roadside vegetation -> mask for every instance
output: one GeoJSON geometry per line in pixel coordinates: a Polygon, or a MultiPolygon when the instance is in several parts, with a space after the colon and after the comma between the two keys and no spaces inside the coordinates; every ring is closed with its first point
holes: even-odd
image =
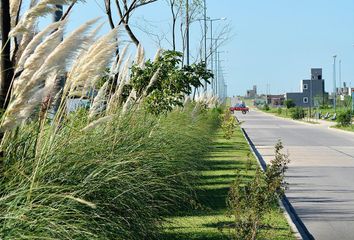
{"type": "MultiPolygon", "coordinates": [[[[196,208],[186,209],[170,217],[166,224],[164,239],[216,239],[291,239],[295,239],[277,202],[277,196],[281,195],[284,184],[282,176],[286,167],[287,159],[286,155],[281,155],[279,151],[275,160],[267,173],[262,173],[238,125],[237,124],[232,135],[224,134],[230,130],[226,128],[220,129],[214,139],[210,153],[204,158],[201,171],[201,177],[197,182],[197,189],[196,196],[198,200],[196,208]]],[[[222,118],[224,123],[232,121],[226,113],[222,118]]],[[[281,145],[277,145],[277,149],[281,150],[281,145]]]]}
{"type": "MultiPolygon", "coordinates": [[[[158,50],[153,60],[146,60],[143,46],[139,43],[134,57],[129,56],[128,46],[122,45],[117,27],[102,36],[97,35],[102,26],[97,19],[91,20],[64,36],[63,32],[68,23],[66,19],[50,24],[40,31],[33,31],[40,17],[55,11],[57,1],[43,0],[32,6],[13,27],[9,36],[15,40],[22,39],[18,46],[22,50],[15,53],[16,64],[11,68],[13,75],[1,79],[10,83],[1,104],[3,108],[1,119],[0,198],[0,239],[159,239],[166,216],[191,205],[195,200],[195,182],[199,174],[200,162],[209,151],[212,139],[219,125],[219,101],[215,97],[192,99],[188,96],[212,76],[203,62],[183,66],[182,52],[158,50]],[[117,54],[118,45],[121,51],[117,54]]],[[[61,4],[73,4],[77,1],[60,1],[61,4]]],[[[1,54],[1,60],[8,56],[1,54]]]]}
{"type": "Polygon", "coordinates": [[[285,101],[284,106],[272,107],[267,104],[257,106],[258,109],[265,112],[273,114],[273,115],[285,118],[290,118],[296,120],[301,120],[305,121],[309,123],[318,124],[318,120],[324,120],[336,123],[333,127],[344,130],[349,131],[354,131],[353,120],[353,114],[351,110],[350,99],[346,98],[345,101],[341,101],[341,102],[335,110],[333,107],[327,105],[323,105],[317,108],[311,109],[311,119],[310,116],[310,109],[308,108],[296,107],[291,99],[285,101]]]}
{"type": "Polygon", "coordinates": [[[159,49],[153,59],[146,59],[143,47],[130,28],[128,20],[135,9],[155,1],[117,1],[118,8],[122,7],[121,22],[136,48],[134,57],[130,56],[129,47],[120,38],[120,32],[113,22],[110,1],[106,2],[107,15],[112,29],[103,35],[97,35],[102,26],[97,19],[90,20],[71,32],[64,34],[68,24],[67,16],[77,1],[31,0],[30,10],[21,14],[22,1],[2,1],[1,13],[6,13],[7,21],[1,21],[4,47],[1,51],[1,74],[0,103],[2,107],[0,129],[0,239],[9,240],[32,239],[125,239],[228,239],[248,235],[243,233],[251,226],[251,238],[284,239],[294,239],[278,205],[271,201],[245,210],[236,199],[247,195],[236,195],[234,190],[241,189],[245,193],[252,189],[252,196],[265,200],[258,192],[272,188],[274,198],[283,188],[272,180],[270,175],[261,173],[234,118],[228,111],[224,114],[218,98],[210,96],[195,96],[196,91],[213,77],[203,61],[185,65],[183,52],[159,49]],[[57,11],[58,4],[68,4],[67,12],[57,21],[37,30],[39,18],[57,11]],[[251,219],[255,208],[262,210],[251,219]],[[237,214],[241,206],[244,211],[237,214]]]}

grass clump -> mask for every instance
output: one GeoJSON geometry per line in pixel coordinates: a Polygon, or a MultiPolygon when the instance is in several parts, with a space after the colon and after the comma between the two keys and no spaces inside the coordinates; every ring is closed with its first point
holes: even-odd
{"type": "Polygon", "coordinates": [[[157,239],[163,222],[168,213],[177,209],[183,208],[192,202],[194,189],[193,181],[198,175],[196,171],[201,159],[207,152],[215,129],[218,123],[218,112],[209,110],[202,111],[196,107],[191,106],[183,109],[176,110],[165,116],[158,117],[138,111],[118,117],[113,117],[111,121],[99,124],[94,128],[82,131],[87,124],[87,114],[79,111],[67,117],[60,128],[45,124],[39,132],[37,123],[21,127],[21,134],[14,132],[7,135],[3,146],[6,154],[2,168],[0,207],[1,216],[0,239],[157,239]]]}

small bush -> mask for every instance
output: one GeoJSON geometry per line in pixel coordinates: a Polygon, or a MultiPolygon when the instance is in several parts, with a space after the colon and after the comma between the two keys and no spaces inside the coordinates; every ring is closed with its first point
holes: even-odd
{"type": "Polygon", "coordinates": [[[284,104],[288,110],[289,109],[294,108],[296,105],[293,101],[292,99],[288,99],[284,101],[284,104]]]}
{"type": "Polygon", "coordinates": [[[351,111],[345,111],[347,112],[343,112],[338,115],[337,120],[338,125],[343,127],[350,126],[352,123],[352,115],[351,111]]]}
{"type": "Polygon", "coordinates": [[[233,135],[236,129],[237,123],[237,122],[234,116],[233,117],[230,111],[226,111],[226,113],[221,116],[222,118],[222,122],[221,127],[223,131],[225,139],[230,139],[233,135]]]}
{"type": "Polygon", "coordinates": [[[267,104],[266,103],[263,107],[264,112],[265,111],[269,111],[270,109],[269,105],[267,104]]]}
{"type": "Polygon", "coordinates": [[[282,114],[282,108],[280,107],[278,108],[277,109],[277,114],[280,115],[282,114]]]}
{"type": "Polygon", "coordinates": [[[299,107],[294,107],[296,108],[292,108],[290,114],[291,112],[291,118],[296,120],[303,119],[305,116],[305,112],[303,108],[299,107]]]}
{"type": "Polygon", "coordinates": [[[229,192],[228,201],[227,201],[229,209],[228,215],[234,217],[234,223],[233,227],[234,233],[232,236],[234,240],[252,240],[257,239],[257,236],[262,225],[262,220],[265,214],[270,211],[273,207],[277,205],[278,198],[283,195],[286,187],[286,183],[284,180],[284,176],[289,160],[286,154],[281,153],[283,147],[281,142],[278,142],[275,147],[275,157],[264,173],[259,169],[257,170],[255,175],[252,180],[245,183],[241,181],[240,173],[238,174],[229,192]]]}

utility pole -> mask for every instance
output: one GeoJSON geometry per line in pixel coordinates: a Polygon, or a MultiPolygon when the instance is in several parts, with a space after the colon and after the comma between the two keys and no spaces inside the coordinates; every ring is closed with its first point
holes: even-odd
{"type": "Polygon", "coordinates": [[[333,103],[334,111],[336,111],[336,94],[337,96],[336,89],[336,59],[337,55],[334,55],[333,58],[334,62],[333,63],[333,103]]]}
{"type": "MultiPolygon", "coordinates": [[[[212,73],[214,73],[214,69],[213,64],[214,66],[213,57],[213,32],[212,21],[210,21],[210,41],[211,39],[210,48],[210,55],[211,69],[212,73]]],[[[211,85],[212,91],[212,95],[215,95],[215,75],[214,78],[213,77],[211,85]]]]}
{"type": "Polygon", "coordinates": [[[219,63],[220,53],[218,51],[218,39],[215,39],[215,51],[216,55],[215,62],[215,92],[216,96],[219,96],[219,63]]]}
{"type": "MultiPolygon", "coordinates": [[[[204,0],[204,60],[206,71],[207,69],[207,11],[206,0],[204,0]]],[[[206,94],[207,90],[207,79],[205,79],[205,84],[204,91],[206,94]]]]}
{"type": "MultiPolygon", "coordinates": [[[[219,70],[220,72],[219,66],[220,62],[219,61],[220,57],[220,53],[216,50],[216,59],[215,63],[216,69],[215,68],[216,76],[215,88],[216,90],[216,96],[220,97],[219,94],[220,96],[220,92],[219,77],[219,70]]],[[[216,41],[216,46],[217,44],[217,39],[216,41]]]]}
{"type": "MultiPolygon", "coordinates": [[[[214,74],[214,40],[215,40],[218,40],[213,38],[213,22],[215,21],[226,20],[226,19],[224,16],[223,18],[219,18],[211,19],[209,17],[208,21],[210,21],[210,49],[211,69],[214,74]]],[[[215,86],[215,75],[213,81],[211,85],[212,89],[212,93],[215,95],[216,95],[215,86]]],[[[215,48],[216,49],[215,52],[217,51],[217,41],[216,41],[215,48]]]]}
{"type": "Polygon", "coordinates": [[[341,96],[342,94],[342,87],[341,72],[341,60],[339,60],[339,92],[341,96]]]}

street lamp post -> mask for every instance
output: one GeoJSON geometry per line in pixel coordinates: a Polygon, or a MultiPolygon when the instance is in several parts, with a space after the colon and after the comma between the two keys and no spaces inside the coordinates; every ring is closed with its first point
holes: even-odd
{"type": "MultiPolygon", "coordinates": [[[[210,58],[210,62],[211,70],[214,74],[214,44],[213,44],[215,40],[215,52],[217,52],[218,44],[216,42],[222,38],[216,38],[218,39],[213,38],[213,22],[215,21],[226,20],[226,18],[225,17],[221,18],[213,18],[215,19],[207,18],[207,21],[211,22],[210,23],[210,42],[211,40],[210,47],[210,53],[207,57],[207,54],[205,60],[207,64],[207,60],[209,56],[210,58]]],[[[215,82],[214,80],[211,84],[213,94],[216,94],[215,87],[215,82]]],[[[207,39],[205,35],[205,40],[207,39]]],[[[214,78],[215,80],[215,75],[214,78]]],[[[204,52],[206,53],[206,51],[204,52]]]]}
{"type": "MultiPolygon", "coordinates": [[[[206,0],[204,0],[204,59],[205,67],[207,70],[207,13],[206,0]]],[[[207,79],[205,79],[205,84],[204,91],[206,94],[207,90],[207,79]]]]}
{"type": "Polygon", "coordinates": [[[341,73],[341,60],[339,60],[339,94],[342,95],[342,88],[341,73]]]}
{"type": "Polygon", "coordinates": [[[336,59],[337,55],[334,55],[333,58],[334,62],[333,63],[333,101],[334,111],[336,111],[336,94],[337,96],[336,91],[336,59]]]}

